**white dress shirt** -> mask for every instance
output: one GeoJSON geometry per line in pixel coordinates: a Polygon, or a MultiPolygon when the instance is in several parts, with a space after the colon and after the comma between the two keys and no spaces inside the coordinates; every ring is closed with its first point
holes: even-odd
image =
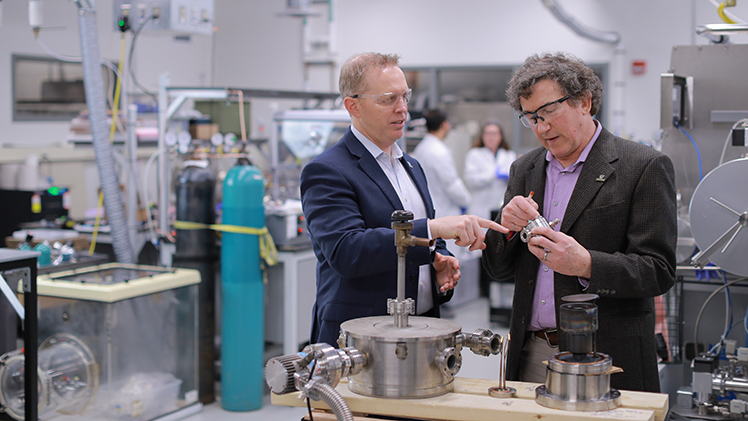
{"type": "MultiPolygon", "coordinates": [[[[391,146],[391,154],[387,154],[353,126],[351,126],[352,133],[372,155],[375,159],[395,190],[405,210],[411,211],[416,219],[423,219],[427,218],[426,208],[422,198],[415,184],[403,166],[402,162],[403,152],[396,143],[391,146]]],[[[434,300],[431,287],[431,280],[430,265],[420,265],[419,270],[419,281],[418,296],[416,302],[416,314],[422,314],[434,307],[434,300]]],[[[429,229],[429,239],[431,234],[429,229]]]]}

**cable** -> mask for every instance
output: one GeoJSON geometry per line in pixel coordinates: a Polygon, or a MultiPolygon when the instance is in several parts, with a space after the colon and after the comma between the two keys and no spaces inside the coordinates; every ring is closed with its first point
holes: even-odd
{"type": "MultiPolygon", "coordinates": [[[[37,42],[49,55],[58,60],[69,63],[82,63],[82,57],[67,56],[57,53],[50,49],[38,36],[38,32],[35,32],[35,38],[37,42]]],[[[122,79],[121,74],[122,72],[110,61],[104,59],[100,59],[100,63],[111,71],[118,79],[122,79]]],[[[111,95],[107,95],[107,103],[111,109],[113,100],[111,95]]],[[[107,74],[107,92],[112,92],[108,73],[107,74]]],[[[121,124],[117,121],[117,128],[122,134],[125,131],[121,124]]]]}
{"type": "MultiPolygon", "coordinates": [[[[82,63],[82,57],[69,56],[65,56],[55,52],[52,50],[37,36],[36,39],[37,42],[49,55],[58,60],[71,63],[82,63]]],[[[100,63],[108,68],[117,75],[118,78],[121,78],[121,76],[117,69],[117,67],[110,61],[104,59],[100,59],[100,63]]]]}
{"type": "MultiPolygon", "coordinates": [[[[729,334],[733,325],[733,311],[730,291],[727,287],[725,288],[726,294],[726,303],[729,310],[729,323],[727,319],[728,310],[726,308],[726,318],[725,322],[726,330],[725,335],[724,333],[725,339],[729,334]]],[[[726,271],[722,270],[721,272],[725,285],[727,282],[726,271]]]]}
{"type": "MultiPolygon", "coordinates": [[[[310,398],[307,396],[306,400],[309,417],[310,421],[314,420],[312,413],[311,405],[310,402],[310,398]]],[[[310,381],[314,373],[314,367],[316,362],[316,358],[311,362],[310,369],[310,380],[309,378],[310,381]]]]}
{"type": "Polygon", "coordinates": [[[743,320],[744,330],[746,334],[744,338],[744,346],[748,347],[748,306],[746,309],[746,313],[743,320]]]}
{"type": "MultiPolygon", "coordinates": [[[[69,63],[82,63],[82,57],[65,56],[55,52],[48,47],[38,36],[38,32],[36,32],[35,38],[37,42],[49,55],[58,60],[69,63]]],[[[121,79],[121,73],[115,65],[110,61],[104,59],[100,59],[100,63],[109,69],[113,73],[115,74],[118,79],[121,79]]],[[[111,109],[112,103],[111,96],[107,96],[107,101],[111,109]]],[[[107,82],[107,92],[111,92],[111,84],[107,82]]],[[[118,127],[122,133],[125,130],[120,126],[118,127]]]]}
{"type": "Polygon", "coordinates": [[[702,166],[702,161],[699,149],[695,141],[688,132],[686,132],[684,128],[678,123],[677,119],[674,118],[673,123],[676,127],[680,129],[691,141],[696,151],[698,159],[699,169],[699,179],[701,180],[703,179],[702,166]]]}
{"type": "Polygon", "coordinates": [[[133,54],[135,47],[137,38],[142,30],[149,21],[150,21],[156,18],[152,15],[151,15],[141,23],[137,29],[133,34],[132,40],[128,57],[128,67],[129,73],[134,84],[137,88],[150,97],[154,100],[155,104],[158,104],[158,99],[155,94],[150,92],[139,83],[137,79],[133,70],[132,60],[133,54]]]}
{"type": "Polygon", "coordinates": [[[738,282],[744,281],[748,280],[748,278],[741,278],[722,285],[713,291],[708,297],[705,301],[701,308],[699,312],[695,323],[694,332],[694,342],[696,348],[698,345],[698,333],[700,321],[704,311],[707,305],[712,298],[723,289],[738,282]]]}
{"type": "MultiPolygon", "coordinates": [[[[118,77],[117,82],[115,88],[114,97],[112,107],[112,113],[113,123],[111,127],[110,134],[110,142],[113,143],[114,139],[115,131],[118,119],[118,113],[119,105],[122,83],[122,79],[118,77]]],[[[122,71],[122,67],[124,62],[124,53],[126,49],[126,42],[125,35],[123,32],[121,35],[121,43],[118,72],[119,75],[122,71]]]]}
{"type": "MultiPolygon", "coordinates": [[[[728,18],[733,20],[735,24],[736,23],[746,23],[745,21],[739,18],[730,12],[725,10],[723,10],[723,12],[728,18]]],[[[709,0],[709,2],[713,5],[718,8],[718,14],[721,3],[715,0],[709,0]]]]}
{"type": "Polygon", "coordinates": [[[737,22],[729,18],[726,14],[724,10],[726,6],[724,2],[718,6],[718,13],[721,18],[724,22],[729,24],[733,24],[737,23],[737,22]]]}
{"type": "MultiPolygon", "coordinates": [[[[730,333],[732,329],[732,299],[730,296],[730,288],[725,287],[725,329],[719,342],[720,344],[724,343],[730,333]]],[[[722,272],[722,277],[727,284],[727,275],[723,269],[722,272]]]]}
{"type": "MultiPolygon", "coordinates": [[[[721,341],[714,345],[709,351],[709,353],[713,353],[717,348],[722,348],[722,342],[727,338],[722,338],[721,341]]],[[[743,321],[736,321],[731,327],[731,328],[743,323],[743,321]]]]}

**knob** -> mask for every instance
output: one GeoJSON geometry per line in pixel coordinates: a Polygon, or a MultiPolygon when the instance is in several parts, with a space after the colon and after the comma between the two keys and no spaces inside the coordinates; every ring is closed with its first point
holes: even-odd
{"type": "Polygon", "coordinates": [[[272,392],[278,394],[284,394],[292,392],[296,390],[294,382],[294,375],[296,371],[296,367],[294,363],[302,359],[302,356],[298,354],[292,354],[273,358],[268,361],[265,368],[265,379],[272,392]]]}
{"type": "Polygon", "coordinates": [[[401,222],[410,221],[414,219],[414,216],[412,212],[407,210],[397,210],[392,213],[391,218],[392,221],[396,221],[401,222]]]}

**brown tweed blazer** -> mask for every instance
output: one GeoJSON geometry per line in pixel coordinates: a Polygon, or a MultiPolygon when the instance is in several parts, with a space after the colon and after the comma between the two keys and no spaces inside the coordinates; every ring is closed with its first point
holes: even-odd
{"type": "MultiPolygon", "coordinates": [[[[667,156],[649,147],[614,136],[603,128],[584,165],[569,202],[560,230],[573,237],[592,254],[592,275],[584,292],[577,278],[555,273],[554,278],[556,319],[562,296],[580,293],[598,293],[598,312],[597,351],[611,355],[614,365],[623,368],[624,372],[611,375],[611,386],[619,389],[660,392],[654,331],[655,318],[653,297],[664,293],[673,286],[675,278],[675,249],[677,237],[675,178],[673,164],[667,156]]],[[[526,337],[526,326],[529,321],[539,261],[516,236],[507,241],[505,235],[489,230],[483,257],[484,266],[494,279],[514,281],[515,287],[510,331],[512,339],[508,357],[507,378],[517,380],[521,349],[526,337]]],[[[512,166],[504,203],[517,195],[527,196],[531,190],[542,212],[546,179],[546,149],[541,147],[521,156],[512,166]]],[[[565,337],[559,334],[560,350],[565,350],[565,337]]]]}

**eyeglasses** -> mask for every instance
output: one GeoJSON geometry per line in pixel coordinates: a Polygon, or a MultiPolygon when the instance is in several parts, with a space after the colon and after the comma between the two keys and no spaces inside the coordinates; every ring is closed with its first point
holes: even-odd
{"type": "Polygon", "coordinates": [[[385,107],[390,107],[396,105],[401,97],[406,105],[408,104],[412,96],[412,89],[409,89],[401,93],[368,94],[359,94],[351,95],[351,98],[365,98],[369,97],[373,99],[377,105],[385,107]]]}
{"type": "Polygon", "coordinates": [[[529,111],[521,113],[519,117],[523,125],[528,128],[535,127],[538,123],[538,119],[541,121],[545,121],[552,118],[554,113],[559,109],[562,103],[571,97],[568,95],[555,101],[550,102],[543,105],[534,111],[529,111]]]}

